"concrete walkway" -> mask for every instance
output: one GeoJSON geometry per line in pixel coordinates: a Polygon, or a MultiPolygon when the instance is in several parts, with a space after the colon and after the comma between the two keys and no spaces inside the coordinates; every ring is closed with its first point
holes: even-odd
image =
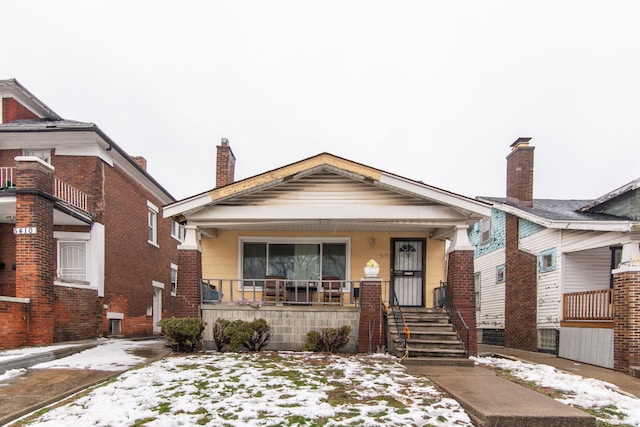
{"type": "MultiPolygon", "coordinates": [[[[109,371],[86,369],[39,369],[29,370],[23,375],[3,381],[0,390],[0,427],[22,416],[118,375],[130,368],[124,368],[117,371],[109,371]]],[[[95,347],[100,343],[96,340],[55,345],[49,350],[4,360],[0,360],[0,374],[11,369],[28,368],[37,364],[68,356],[95,347]]],[[[146,360],[138,366],[152,362],[168,355],[171,351],[165,344],[164,340],[156,340],[132,352],[136,355],[142,357],[146,360]]]]}

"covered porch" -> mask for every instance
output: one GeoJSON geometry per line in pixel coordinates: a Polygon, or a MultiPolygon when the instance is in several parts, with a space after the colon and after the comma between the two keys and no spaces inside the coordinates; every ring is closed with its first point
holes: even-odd
{"type": "MultiPolygon", "coordinates": [[[[317,311],[325,324],[341,310],[363,312],[366,305],[374,306],[379,315],[383,306],[435,307],[434,290],[447,280],[447,252],[466,251],[471,256],[473,248],[467,241],[467,228],[491,212],[487,204],[325,153],[240,181],[227,183],[208,192],[165,206],[164,217],[171,217],[184,224],[185,238],[179,247],[181,255],[176,293],[186,315],[205,315],[205,311],[239,307],[258,318],[268,311],[317,311]],[[363,294],[363,283],[376,283],[377,294],[366,302],[363,294]],[[367,277],[364,268],[373,259],[378,267],[375,277],[367,277]]],[[[472,256],[464,260],[472,266],[466,285],[473,289],[472,256]]],[[[365,341],[369,332],[361,329],[357,332],[365,341]]],[[[453,263],[463,262],[458,256],[453,263]]]]}

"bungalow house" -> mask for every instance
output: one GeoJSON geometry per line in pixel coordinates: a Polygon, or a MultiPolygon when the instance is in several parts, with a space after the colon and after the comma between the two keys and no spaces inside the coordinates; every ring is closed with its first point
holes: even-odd
{"type": "Polygon", "coordinates": [[[173,197],[146,172],[146,161],[140,157],[132,158],[93,123],[84,123],[63,119],[16,81],[0,79],[0,337],[0,348],[38,345],[110,335],[149,335],[160,330],[156,324],[163,316],[172,316],[177,282],[178,255],[175,244],[181,237],[181,226],[162,216],[161,206],[174,201],[173,197]]]}
{"type": "Polygon", "coordinates": [[[640,178],[594,200],[553,200],[533,198],[533,146],[529,145],[530,138],[520,138],[511,146],[512,150],[507,158],[507,198],[489,197],[478,198],[492,204],[491,215],[469,229],[469,239],[476,248],[474,262],[478,337],[481,342],[532,351],[550,352],[569,359],[627,372],[640,364],[640,333],[637,327],[640,315],[637,296],[640,284],[640,178]]]}
{"type": "MultiPolygon", "coordinates": [[[[309,330],[350,325],[354,333],[346,351],[373,351],[386,345],[380,305],[403,308],[434,307],[438,302],[434,292],[448,279],[451,296],[458,298],[458,308],[469,324],[474,321],[472,262],[473,248],[466,239],[468,227],[490,213],[488,204],[326,153],[321,154],[238,181],[234,181],[235,158],[227,139],[217,147],[216,188],[164,206],[164,215],[185,225],[185,241],[178,246],[180,254],[176,313],[181,316],[202,316],[210,326],[218,318],[251,320],[264,317],[275,329],[270,349],[300,350],[309,330]],[[365,272],[364,268],[372,258],[379,266],[378,273],[365,272]]],[[[212,328],[205,329],[205,345],[212,345],[212,328]]],[[[474,338],[469,351],[475,353],[474,338]]]]}

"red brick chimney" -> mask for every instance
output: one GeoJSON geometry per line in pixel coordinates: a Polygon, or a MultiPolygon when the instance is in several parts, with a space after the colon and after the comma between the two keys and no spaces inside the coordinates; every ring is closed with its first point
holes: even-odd
{"type": "Polygon", "coordinates": [[[131,156],[131,159],[135,161],[144,171],[147,171],[147,162],[145,158],[141,156],[131,156]]]}
{"type": "Polygon", "coordinates": [[[530,138],[526,138],[520,137],[511,145],[512,151],[507,157],[507,171],[506,198],[507,204],[522,208],[523,207],[533,207],[533,175],[534,147],[529,145],[530,138]]]}
{"type": "Polygon", "coordinates": [[[216,176],[216,188],[230,184],[234,182],[235,158],[231,149],[229,146],[229,142],[227,138],[221,138],[221,145],[217,146],[216,176]]]}

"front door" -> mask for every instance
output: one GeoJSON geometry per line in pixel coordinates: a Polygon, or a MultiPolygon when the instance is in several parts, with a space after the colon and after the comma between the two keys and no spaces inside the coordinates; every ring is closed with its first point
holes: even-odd
{"type": "MultiPolygon", "coordinates": [[[[392,261],[391,284],[391,292],[395,292],[397,299],[397,303],[401,306],[424,306],[424,269],[425,249],[426,241],[423,239],[392,239],[392,261]]],[[[393,302],[393,293],[390,299],[393,302]]]]}

